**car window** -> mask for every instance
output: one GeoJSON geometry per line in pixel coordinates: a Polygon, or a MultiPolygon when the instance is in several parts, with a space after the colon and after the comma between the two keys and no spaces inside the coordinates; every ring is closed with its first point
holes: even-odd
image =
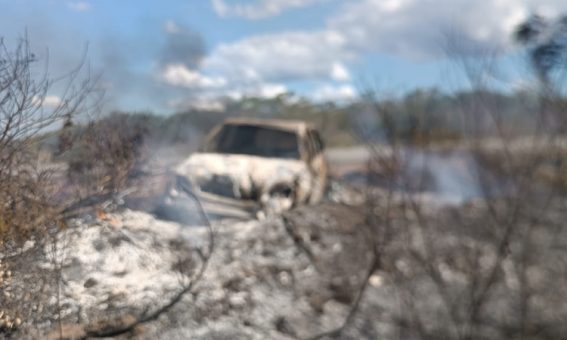
{"type": "Polygon", "coordinates": [[[266,127],[262,127],[250,125],[232,125],[231,124],[223,126],[215,141],[216,147],[211,151],[220,153],[233,154],[242,154],[266,157],[296,159],[300,158],[297,135],[291,132],[266,127]]]}

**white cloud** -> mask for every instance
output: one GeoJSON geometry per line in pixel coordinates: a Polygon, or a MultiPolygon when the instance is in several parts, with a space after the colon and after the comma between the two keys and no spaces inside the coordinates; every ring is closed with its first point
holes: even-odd
{"type": "MultiPolygon", "coordinates": [[[[468,53],[493,52],[509,48],[514,27],[529,14],[529,10],[546,7],[567,9],[567,1],[564,5],[558,0],[500,0],[480,2],[469,0],[353,0],[343,3],[335,15],[329,18],[327,25],[320,30],[308,31],[293,31],[254,35],[234,42],[219,44],[203,62],[204,68],[223,75],[232,82],[251,82],[324,81],[332,80],[342,82],[350,80],[349,64],[368,53],[384,53],[404,57],[411,60],[443,58],[450,52],[468,53]],[[457,50],[448,51],[449,47],[457,50]]],[[[247,8],[252,5],[229,5],[224,1],[215,0],[217,12],[227,14],[236,8],[247,8]]],[[[288,6],[300,4],[293,1],[260,1],[255,4],[261,7],[270,3],[279,8],[285,2],[288,6]]]]}
{"type": "Polygon", "coordinates": [[[320,87],[314,90],[309,96],[312,100],[319,102],[342,102],[351,100],[355,99],[357,95],[356,91],[352,85],[344,85],[336,86],[328,84],[320,87]]]}
{"type": "Polygon", "coordinates": [[[550,12],[548,8],[553,8],[556,13],[567,10],[567,2],[562,0],[501,0],[483,1],[461,0],[362,0],[347,2],[338,15],[330,19],[328,28],[341,32],[349,43],[347,47],[360,53],[373,52],[388,53],[413,59],[442,57],[446,55],[446,40],[453,40],[469,51],[493,52],[503,50],[511,46],[511,35],[516,25],[528,16],[531,11],[550,12]]]}
{"type": "Polygon", "coordinates": [[[49,108],[53,109],[56,108],[62,104],[62,100],[59,96],[53,95],[47,95],[43,97],[35,96],[34,96],[32,100],[33,104],[39,107],[40,106],[45,108],[49,108]]]}
{"type": "Polygon", "coordinates": [[[241,17],[253,20],[266,18],[278,15],[283,12],[290,9],[304,7],[315,4],[315,3],[325,1],[323,0],[256,0],[252,3],[243,4],[243,3],[230,5],[224,0],[211,0],[212,2],[213,8],[218,15],[222,17],[241,17]]]}
{"type": "Polygon", "coordinates": [[[282,94],[286,93],[288,90],[286,86],[282,84],[263,84],[256,89],[256,93],[251,93],[255,96],[263,98],[272,98],[282,94]]]}
{"type": "Polygon", "coordinates": [[[252,86],[247,87],[243,87],[238,89],[227,92],[227,96],[233,100],[237,100],[241,99],[245,97],[267,98],[273,98],[285,93],[289,91],[286,86],[282,84],[274,83],[265,83],[263,84],[259,84],[252,86]]]}
{"type": "Polygon", "coordinates": [[[81,1],[77,1],[75,2],[69,2],[68,5],[71,10],[79,12],[85,12],[90,10],[91,9],[91,5],[89,2],[81,1]]]}
{"type": "Polygon", "coordinates": [[[230,11],[230,7],[222,0],[211,0],[212,7],[216,14],[222,17],[226,17],[229,13],[230,11]]]}
{"type": "MultiPolygon", "coordinates": [[[[162,71],[162,78],[170,85],[198,90],[209,105],[218,106],[218,98],[272,97],[288,90],[284,84],[295,81],[327,83],[314,90],[309,96],[318,101],[344,101],[356,98],[356,90],[347,82],[352,79],[349,69],[353,62],[370,53],[385,53],[410,59],[433,59],[445,57],[448,40],[457,41],[470,52],[503,50],[510,47],[511,34],[516,26],[534,10],[544,13],[567,11],[567,2],[556,0],[496,0],[480,2],[469,0],[353,0],[343,2],[336,12],[321,29],[308,31],[288,31],[253,35],[233,42],[218,44],[199,64],[199,71],[171,61],[162,71]]],[[[212,0],[216,12],[222,16],[237,16],[255,19],[277,14],[287,9],[304,6],[318,0],[259,0],[254,4],[237,4],[222,0],[212,0]]],[[[179,28],[173,21],[165,24],[165,31],[175,33],[179,28]]]]}
{"type": "Polygon", "coordinates": [[[170,34],[176,34],[181,32],[182,31],[181,29],[175,21],[170,20],[165,22],[164,27],[165,31],[170,34]]]}
{"type": "Polygon", "coordinates": [[[167,106],[174,109],[179,110],[193,109],[207,111],[223,111],[225,108],[225,100],[220,98],[194,97],[196,98],[184,99],[180,99],[172,100],[167,103],[167,106]]]}
{"type": "Polygon", "coordinates": [[[47,107],[51,107],[53,108],[58,106],[62,103],[62,99],[58,96],[50,95],[52,96],[46,96],[43,101],[43,106],[47,107]]]}
{"type": "Polygon", "coordinates": [[[239,79],[243,81],[282,81],[312,79],[318,78],[323,79],[335,78],[343,80],[348,78],[348,73],[343,62],[354,57],[344,47],[346,42],[340,33],[330,30],[328,31],[300,32],[288,32],[253,36],[233,43],[219,45],[203,63],[204,67],[227,74],[229,78],[239,79]]]}
{"type": "Polygon", "coordinates": [[[275,82],[268,82],[258,79],[242,81],[244,80],[234,77],[230,78],[210,75],[206,70],[193,70],[182,64],[174,64],[168,64],[159,70],[157,78],[169,86],[190,90],[182,100],[175,100],[168,102],[168,106],[178,108],[197,108],[211,110],[215,110],[220,109],[219,103],[223,103],[227,100],[239,100],[245,97],[268,98],[272,98],[284,93],[289,92],[287,86],[281,83],[275,82]]]}
{"type": "Polygon", "coordinates": [[[216,88],[220,88],[227,85],[227,81],[225,78],[216,76],[207,76],[202,74],[198,71],[191,70],[182,64],[170,64],[165,66],[161,73],[161,78],[168,84],[174,86],[199,89],[216,88]]]}
{"type": "Polygon", "coordinates": [[[337,62],[332,65],[331,76],[332,79],[338,81],[345,81],[350,79],[350,75],[347,69],[342,63],[337,62]]]}

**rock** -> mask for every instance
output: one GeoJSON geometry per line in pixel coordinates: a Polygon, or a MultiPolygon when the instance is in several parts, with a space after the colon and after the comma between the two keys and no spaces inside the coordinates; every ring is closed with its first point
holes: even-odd
{"type": "Polygon", "coordinates": [[[98,282],[97,280],[93,278],[90,278],[86,280],[83,286],[86,288],[90,288],[98,284],[98,282]]]}
{"type": "Polygon", "coordinates": [[[297,338],[297,334],[293,327],[290,323],[284,316],[280,316],[274,321],[274,325],[277,331],[284,334],[289,335],[295,338],[297,338]]]}
{"type": "Polygon", "coordinates": [[[243,308],[247,305],[248,299],[248,293],[246,292],[240,292],[232,294],[231,294],[229,298],[229,304],[231,308],[234,308],[239,309],[243,308]]]}

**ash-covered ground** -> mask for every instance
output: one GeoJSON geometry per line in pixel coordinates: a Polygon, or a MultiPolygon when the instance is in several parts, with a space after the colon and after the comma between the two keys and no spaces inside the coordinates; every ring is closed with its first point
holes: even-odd
{"type": "Polygon", "coordinates": [[[342,339],[423,338],[423,334],[436,334],[445,338],[459,338],[470,324],[467,318],[471,307],[464,294],[475,290],[471,279],[476,277],[480,282],[495,275],[475,324],[475,338],[506,338],[519,333],[515,327],[522,295],[529,285],[529,310],[530,338],[560,338],[567,330],[562,322],[567,315],[565,296],[567,234],[562,227],[567,206],[564,201],[548,206],[545,218],[535,222],[535,215],[518,225],[518,229],[530,228],[530,258],[525,272],[518,271],[526,238],[511,238],[504,255],[499,253],[500,245],[491,233],[499,233],[486,220],[486,203],[480,200],[457,206],[431,204],[418,215],[407,210],[400,200],[389,209],[391,229],[377,227],[389,236],[380,249],[380,265],[372,269],[374,243],[368,229],[369,222],[366,207],[332,203],[298,208],[281,217],[262,221],[213,221],[214,248],[202,277],[198,277],[211,240],[208,228],[162,221],[145,212],[123,209],[93,218],[77,219],[50,242],[40,247],[32,247],[16,259],[25,262],[26,270],[14,270],[8,282],[12,296],[28,303],[30,311],[17,332],[11,334],[15,338],[59,337],[62,329],[63,338],[89,338],[125,326],[170,304],[184,288],[192,286],[176,303],[120,336],[147,339],[308,339],[336,329],[348,320],[347,326],[334,336],[342,339]],[[61,268],[60,297],[54,279],[35,291],[57,268],[61,268]],[[363,285],[365,289],[358,308],[349,316],[363,285]],[[432,223],[423,229],[419,222],[423,217],[432,223]],[[471,259],[478,259],[477,266],[471,266],[471,259]],[[61,329],[56,316],[63,320],[61,329]],[[431,249],[423,245],[432,242],[431,249]]]}
{"type": "MultiPolygon", "coordinates": [[[[370,255],[360,225],[362,215],[347,206],[329,204],[318,207],[306,207],[290,213],[288,217],[261,221],[216,221],[212,223],[214,249],[204,274],[174,307],[160,315],[156,320],[135,328],[136,335],[142,338],[218,338],[224,335],[228,338],[274,338],[305,337],[333,329],[343,321],[367,270],[370,255]]],[[[24,291],[29,272],[49,272],[61,267],[61,295],[57,301],[54,286],[44,287],[42,297],[47,298],[44,319],[36,314],[32,320],[25,320],[19,335],[32,337],[48,333],[58,337],[58,325],[48,316],[59,308],[69,337],[87,336],[92,331],[110,328],[121,322],[127,323],[143,313],[157,309],[166,304],[194,279],[202,264],[211,238],[207,227],[189,226],[158,220],[148,213],[126,209],[95,218],[75,219],[67,230],[60,233],[49,243],[29,251],[28,265],[34,266],[11,277],[12,289],[24,291]]]]}
{"type": "MultiPolygon", "coordinates": [[[[433,192],[417,194],[375,187],[370,190],[352,182],[332,182],[328,201],[317,206],[303,206],[267,220],[221,220],[187,224],[161,220],[147,211],[135,210],[128,203],[107,211],[93,211],[71,221],[60,231],[39,242],[29,242],[16,253],[5,256],[0,268],[2,275],[3,307],[17,306],[18,314],[1,316],[3,335],[9,338],[60,338],[75,339],[109,337],[156,339],[299,339],[326,338],[355,339],[500,339],[504,338],[553,339],[563,338],[567,332],[563,319],[567,319],[567,237],[564,226],[567,215],[567,200],[562,196],[543,191],[526,191],[524,195],[450,200],[433,192]]],[[[146,207],[141,199],[133,206],[146,207]]]]}

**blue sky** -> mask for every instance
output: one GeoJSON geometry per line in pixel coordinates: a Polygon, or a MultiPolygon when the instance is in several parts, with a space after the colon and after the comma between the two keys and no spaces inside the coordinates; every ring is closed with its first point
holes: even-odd
{"type": "MultiPolygon", "coordinates": [[[[489,53],[496,56],[505,71],[498,73],[498,83],[521,83],[520,75],[509,72],[517,57],[510,36],[514,26],[535,11],[551,17],[567,10],[567,1],[560,0],[196,0],[144,1],[140,0],[0,0],[0,34],[8,44],[14,44],[26,31],[33,49],[40,58],[49,60],[49,74],[55,77],[65,74],[87,56],[89,71],[100,76],[99,86],[106,90],[106,109],[145,110],[166,113],[190,107],[220,108],[226,98],[238,99],[247,96],[270,97],[287,91],[319,101],[352,99],[369,80],[385,91],[401,92],[420,87],[437,87],[449,91],[465,87],[466,82],[448,56],[448,50],[462,58],[489,53]]],[[[50,94],[55,100],[59,90],[56,85],[50,94]]]]}

